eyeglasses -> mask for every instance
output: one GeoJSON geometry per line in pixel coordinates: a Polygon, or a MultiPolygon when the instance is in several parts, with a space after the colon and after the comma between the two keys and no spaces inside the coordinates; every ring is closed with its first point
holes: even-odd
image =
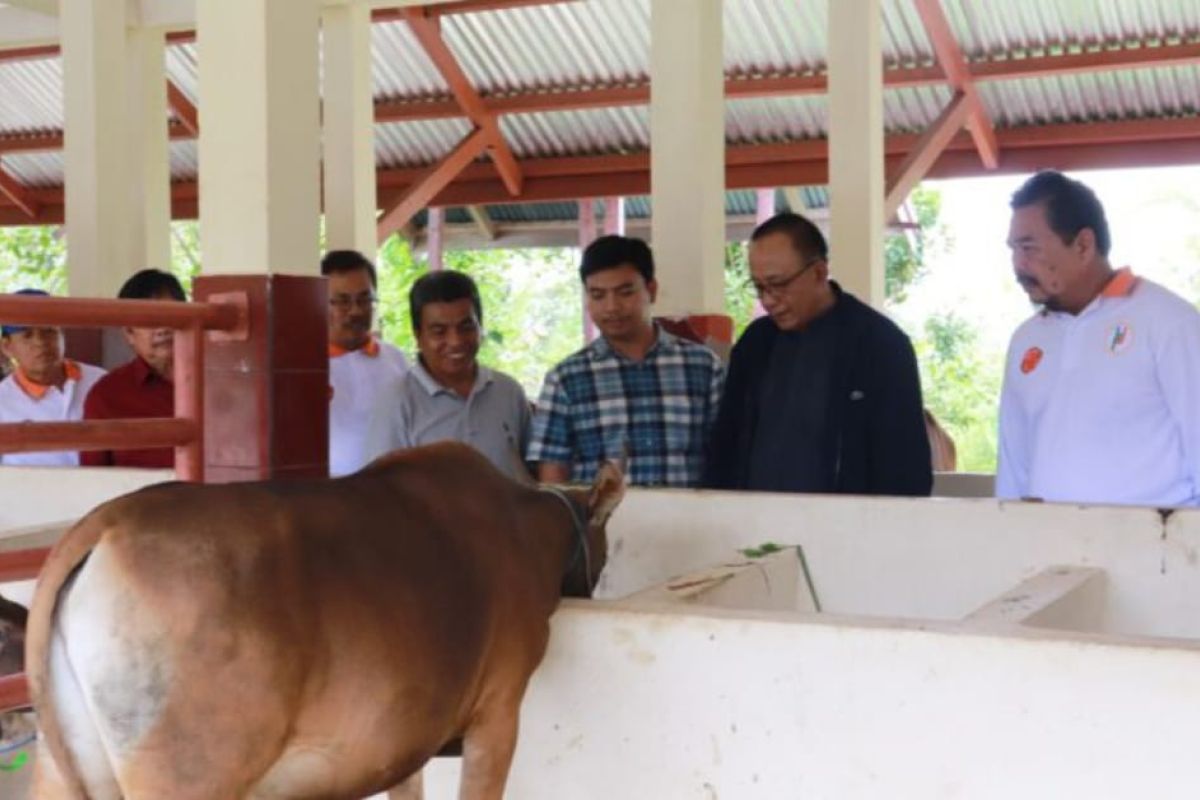
{"type": "Polygon", "coordinates": [[[788,287],[792,283],[814,265],[825,260],[823,256],[817,256],[808,260],[795,272],[790,276],[786,278],[773,280],[760,283],[754,281],[750,282],[758,298],[768,297],[779,298],[788,287]]]}
{"type": "Polygon", "coordinates": [[[330,298],[330,305],[340,311],[348,311],[352,308],[372,309],[379,300],[374,294],[369,293],[365,293],[354,296],[343,294],[336,295],[330,298]]]}

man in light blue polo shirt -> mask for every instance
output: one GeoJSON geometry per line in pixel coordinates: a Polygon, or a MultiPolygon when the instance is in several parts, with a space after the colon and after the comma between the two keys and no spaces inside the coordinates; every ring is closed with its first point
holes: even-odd
{"type": "Polygon", "coordinates": [[[427,274],[416,281],[410,291],[410,309],[419,352],[418,359],[399,384],[399,395],[394,402],[381,403],[372,423],[368,439],[377,456],[394,449],[420,446],[451,440],[470,444],[488,458],[497,468],[513,477],[529,479],[523,463],[530,425],[530,408],[523,389],[512,377],[477,364],[483,314],[478,290],[472,279],[463,273],[447,270],[427,274]]]}

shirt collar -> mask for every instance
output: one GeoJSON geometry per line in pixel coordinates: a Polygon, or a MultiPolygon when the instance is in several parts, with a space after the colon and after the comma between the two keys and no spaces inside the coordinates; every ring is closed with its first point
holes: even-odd
{"type": "MultiPolygon", "coordinates": [[[[35,382],[27,376],[23,369],[18,367],[14,373],[14,379],[21,390],[33,400],[38,401],[44,397],[51,387],[47,385],[40,384],[35,382]]],[[[71,360],[64,360],[64,370],[67,381],[79,381],[82,371],[78,364],[71,360]]]]}
{"type": "MultiPolygon", "coordinates": [[[[418,355],[413,364],[410,371],[424,391],[431,396],[435,396],[440,393],[456,395],[453,391],[437,382],[425,367],[422,358],[418,355]]],[[[483,388],[494,381],[494,372],[483,365],[476,363],[476,378],[471,391],[472,396],[483,388]]]]}
{"type": "Polygon", "coordinates": [[[1110,298],[1125,297],[1130,295],[1138,282],[1138,278],[1132,271],[1130,267],[1124,267],[1116,271],[1099,295],[1104,298],[1110,298]]]}
{"type": "Polygon", "coordinates": [[[351,349],[347,349],[331,343],[328,347],[328,354],[330,358],[337,358],[352,352],[359,352],[368,357],[375,358],[379,356],[381,348],[377,339],[370,337],[365,344],[358,348],[351,349]]]}
{"type": "MultiPolygon", "coordinates": [[[[667,352],[679,348],[679,338],[664,329],[655,322],[656,340],[647,351],[645,358],[649,358],[661,351],[667,352]]],[[[610,345],[605,337],[599,335],[588,347],[589,356],[593,360],[600,360],[612,357],[624,358],[610,345]]]]}

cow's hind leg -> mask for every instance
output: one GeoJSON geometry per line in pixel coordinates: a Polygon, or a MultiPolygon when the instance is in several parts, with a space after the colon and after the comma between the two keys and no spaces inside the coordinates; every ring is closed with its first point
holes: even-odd
{"type": "Polygon", "coordinates": [[[459,800],[501,800],[515,749],[519,714],[519,696],[517,702],[490,709],[477,720],[466,733],[463,740],[462,776],[459,791],[459,800]]]}

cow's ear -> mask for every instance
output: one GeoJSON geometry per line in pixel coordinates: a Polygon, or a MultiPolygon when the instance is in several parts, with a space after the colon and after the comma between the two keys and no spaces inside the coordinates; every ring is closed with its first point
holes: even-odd
{"type": "Polygon", "coordinates": [[[622,469],[613,462],[606,462],[601,466],[589,495],[588,506],[589,520],[594,524],[604,524],[623,498],[625,491],[625,478],[622,469]]]}

